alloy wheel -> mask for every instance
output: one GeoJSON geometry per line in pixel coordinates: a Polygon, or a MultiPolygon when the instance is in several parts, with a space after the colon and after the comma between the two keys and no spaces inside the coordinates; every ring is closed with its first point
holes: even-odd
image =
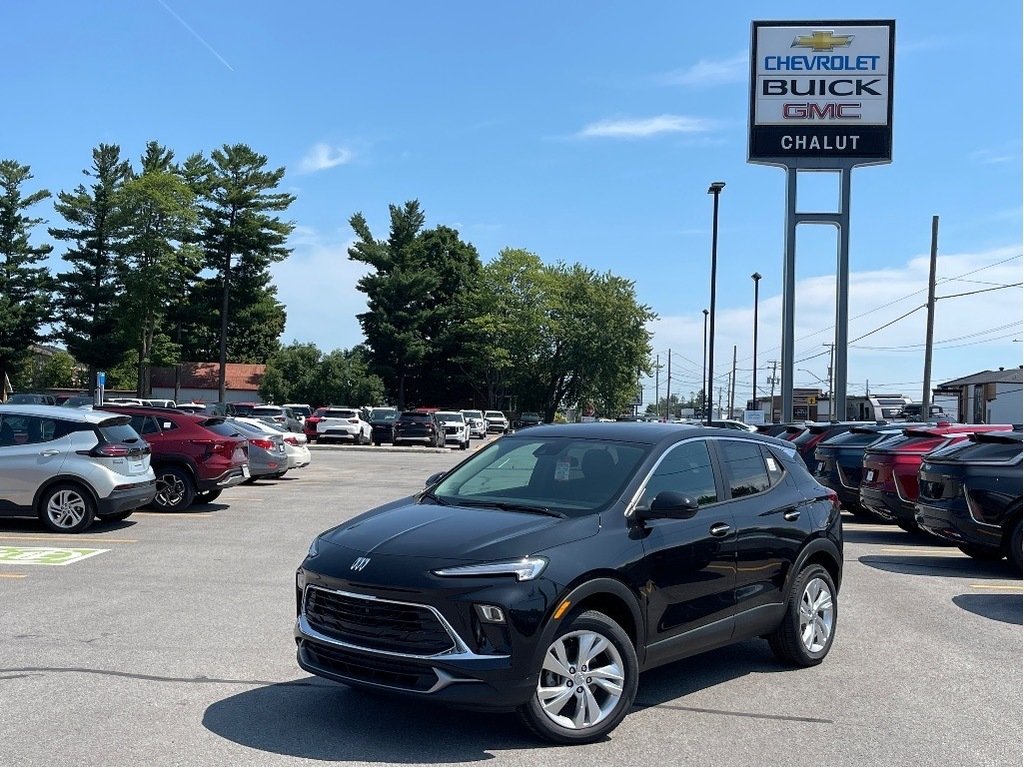
{"type": "Polygon", "coordinates": [[[826,647],[834,626],[834,605],[832,592],[827,583],[821,578],[815,578],[809,581],[802,594],[799,611],[800,621],[799,629],[802,643],[809,652],[818,653],[826,647]]]}
{"type": "Polygon", "coordinates": [[[173,507],[182,502],[185,492],[185,485],[181,478],[174,474],[169,473],[158,476],[157,480],[157,488],[156,501],[159,506],[164,507],[173,507]]]}
{"type": "Polygon", "coordinates": [[[68,489],[62,489],[50,497],[47,503],[46,513],[51,522],[57,527],[63,529],[68,529],[80,524],[86,514],[86,501],[81,494],[76,491],[68,489]]]}
{"type": "Polygon", "coordinates": [[[615,646],[606,636],[591,630],[569,632],[556,639],[547,650],[536,692],[537,700],[545,714],[552,722],[564,728],[578,730],[591,727],[605,720],[615,709],[622,696],[625,678],[623,659],[615,646]]]}

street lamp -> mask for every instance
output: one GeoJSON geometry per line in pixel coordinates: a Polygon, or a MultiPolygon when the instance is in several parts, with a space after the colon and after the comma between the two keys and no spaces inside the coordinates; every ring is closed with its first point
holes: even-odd
{"type": "MultiPolygon", "coordinates": [[[[707,383],[710,388],[713,383],[715,328],[716,294],[717,257],[718,224],[719,210],[719,197],[722,190],[725,186],[725,182],[717,181],[711,184],[707,193],[713,196],[713,219],[710,288],[710,331],[708,351],[708,368],[707,383]]],[[[709,397],[706,416],[706,421],[710,422],[712,417],[711,402],[709,397]]]]}
{"type": "Polygon", "coordinates": [[[705,411],[709,401],[709,397],[707,389],[707,351],[708,329],[708,322],[709,310],[705,308],[703,311],[704,319],[703,357],[702,364],[702,383],[705,411]]]}
{"type": "Polygon", "coordinates": [[[754,282],[754,309],[753,332],[753,356],[752,389],[752,409],[758,410],[757,406],[756,381],[757,359],[758,319],[759,282],[762,277],[757,271],[750,276],[754,282]]]}

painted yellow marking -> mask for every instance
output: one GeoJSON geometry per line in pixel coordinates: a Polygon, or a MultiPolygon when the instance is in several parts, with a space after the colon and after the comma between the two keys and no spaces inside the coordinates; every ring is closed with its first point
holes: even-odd
{"type": "Polygon", "coordinates": [[[954,548],[949,548],[941,547],[937,548],[927,547],[882,547],[880,551],[887,552],[914,553],[927,555],[940,554],[945,554],[961,556],[960,552],[954,548]]]}
{"type": "Polygon", "coordinates": [[[148,512],[144,513],[133,513],[133,516],[146,516],[159,517],[169,519],[182,519],[205,518],[213,517],[213,513],[176,513],[154,512],[148,512]]]}
{"type": "Polygon", "coordinates": [[[16,536],[0,535],[0,540],[27,541],[53,541],[61,539],[68,539],[85,544],[93,542],[106,543],[137,543],[137,540],[103,538],[78,535],[65,535],[56,534],[48,536],[16,536]]]}
{"type": "Polygon", "coordinates": [[[0,574],[0,578],[17,579],[22,579],[27,576],[24,574],[0,574]]]}
{"type": "Polygon", "coordinates": [[[556,620],[561,618],[565,613],[568,609],[572,602],[568,600],[564,600],[561,604],[556,610],[553,617],[556,620]]]}
{"type": "Polygon", "coordinates": [[[1017,591],[1024,590],[1024,585],[1018,584],[971,584],[969,588],[976,589],[1004,590],[1017,591]]]}

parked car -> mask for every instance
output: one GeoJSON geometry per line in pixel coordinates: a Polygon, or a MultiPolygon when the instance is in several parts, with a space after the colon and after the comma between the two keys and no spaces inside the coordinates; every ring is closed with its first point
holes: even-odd
{"type": "Polygon", "coordinates": [[[378,407],[371,409],[368,420],[371,427],[371,439],[374,445],[378,446],[384,443],[393,443],[394,435],[394,424],[399,415],[396,407],[378,407]]]}
{"type": "Polygon", "coordinates": [[[306,418],[303,424],[304,433],[311,444],[317,442],[317,424],[324,414],[329,409],[326,407],[321,407],[314,410],[312,415],[306,418]]]}
{"type": "Polygon", "coordinates": [[[130,397],[107,397],[103,401],[104,405],[144,406],[148,406],[149,405],[140,398],[130,397]]]}
{"type": "Polygon", "coordinates": [[[437,420],[433,412],[413,411],[406,411],[401,413],[394,423],[394,435],[393,444],[397,446],[409,444],[421,444],[434,447],[443,447],[445,438],[443,429],[437,420]]]}
{"type": "Polygon", "coordinates": [[[863,458],[863,476],[859,494],[861,505],[883,521],[893,522],[905,531],[914,532],[919,531],[915,517],[919,491],[918,476],[923,456],[934,451],[969,440],[971,434],[981,431],[1010,431],[1011,425],[973,425],[954,424],[941,426],[916,425],[905,428],[899,437],[893,437],[868,447],[863,458]]]}
{"type": "Polygon", "coordinates": [[[236,416],[250,416],[254,408],[259,407],[262,403],[247,401],[239,401],[237,402],[228,402],[221,404],[215,404],[221,406],[218,410],[219,415],[236,416]],[[224,412],[220,413],[221,409],[224,412]]]}
{"type": "Polygon", "coordinates": [[[286,403],[282,406],[290,411],[294,418],[304,425],[306,417],[312,415],[313,409],[309,404],[295,403],[286,403]]]}
{"type": "Polygon", "coordinates": [[[994,561],[1008,556],[1018,573],[1022,567],[1022,431],[977,433],[965,442],[932,452],[924,457],[919,474],[919,495],[915,518],[917,525],[925,531],[955,544],[959,549],[974,558],[994,561]]]}
{"type": "Polygon", "coordinates": [[[756,431],[760,434],[776,437],[780,437],[793,425],[785,424],[764,424],[760,425],[756,425],[756,431]]]}
{"type": "Polygon", "coordinates": [[[830,438],[848,431],[855,426],[862,426],[874,424],[879,422],[867,422],[852,421],[848,422],[834,422],[812,423],[803,428],[797,426],[795,435],[790,440],[796,447],[809,471],[813,472],[815,465],[814,451],[819,443],[830,438]]]}
{"type": "Polygon", "coordinates": [[[173,409],[105,405],[102,411],[123,414],[130,417],[132,426],[152,447],[152,464],[157,478],[157,492],[152,504],[161,511],[175,512],[187,509],[195,502],[208,503],[218,498],[223,490],[243,482],[249,477],[247,439],[239,437],[226,437],[209,429],[223,422],[224,418],[190,414],[173,409]]]}
{"type": "Polygon", "coordinates": [[[178,407],[173,399],[146,398],[141,401],[143,405],[146,405],[152,407],[174,408],[178,407]]]}
{"type": "Polygon", "coordinates": [[[248,448],[249,482],[260,478],[271,479],[282,477],[289,469],[289,463],[283,437],[280,431],[271,429],[270,425],[248,417],[231,417],[208,428],[215,432],[228,437],[242,437],[248,440],[248,448]]]}
{"type": "Polygon", "coordinates": [[[814,452],[814,467],[811,473],[818,482],[836,491],[843,507],[855,515],[870,515],[861,504],[859,495],[865,450],[891,436],[902,434],[903,428],[899,425],[864,425],[854,427],[817,443],[814,452]]]}
{"type": "Polygon", "coordinates": [[[190,413],[197,414],[195,413],[204,414],[209,413],[207,404],[191,402],[192,403],[186,403],[175,405],[176,409],[190,413]]]}
{"type": "Polygon", "coordinates": [[[304,434],[292,432],[275,425],[267,423],[261,419],[256,419],[249,417],[233,417],[233,421],[251,425],[260,429],[266,434],[279,436],[282,440],[287,459],[287,470],[299,469],[311,464],[311,453],[308,447],[308,441],[304,434]]]}
{"type": "Polygon", "coordinates": [[[90,407],[95,403],[95,396],[83,395],[71,395],[58,404],[63,407],[73,408],[90,407]]]}
{"type": "Polygon", "coordinates": [[[287,407],[275,405],[258,405],[251,409],[248,416],[270,422],[281,427],[287,431],[296,432],[303,432],[303,424],[287,407]]]}
{"type": "Polygon", "coordinates": [[[317,429],[317,441],[325,443],[329,442],[348,441],[358,445],[368,445],[371,441],[371,427],[362,417],[358,408],[330,406],[320,417],[316,425],[317,429]]]}
{"type": "Polygon", "coordinates": [[[5,404],[14,405],[57,405],[56,397],[52,395],[43,393],[18,393],[10,395],[5,404]]]}
{"type": "Polygon", "coordinates": [[[78,533],[87,529],[96,518],[106,521],[125,519],[136,509],[151,502],[157,492],[150,447],[131,426],[129,417],[98,411],[70,409],[52,405],[31,405],[5,404],[0,407],[0,516],[38,517],[47,528],[58,533],[78,533]]]}
{"type": "Polygon", "coordinates": [[[483,415],[483,411],[470,409],[460,411],[469,426],[470,438],[486,438],[488,430],[488,424],[483,415]]]}
{"type": "Polygon", "coordinates": [[[507,418],[503,412],[494,410],[488,410],[484,412],[484,418],[487,423],[489,433],[507,433],[509,430],[509,423],[507,418]]]}
{"type": "Polygon", "coordinates": [[[770,438],[733,431],[631,423],[539,426],[490,443],[452,469],[432,476],[421,494],[383,505],[317,536],[296,575],[298,665],[310,673],[360,688],[401,692],[431,706],[442,704],[514,709],[541,738],[568,744],[592,742],[609,733],[631,711],[643,670],[738,641],[766,636],[773,653],[788,665],[811,666],[824,660],[834,640],[843,563],[842,531],[836,494],[814,481],[792,447],[770,438]]]}
{"type": "Polygon", "coordinates": [[[456,411],[439,411],[434,414],[443,431],[445,444],[454,443],[462,450],[466,450],[469,446],[470,442],[469,426],[462,414],[456,411]]]}
{"type": "Polygon", "coordinates": [[[541,414],[534,412],[521,412],[516,424],[516,429],[523,429],[539,425],[544,423],[541,414]]]}

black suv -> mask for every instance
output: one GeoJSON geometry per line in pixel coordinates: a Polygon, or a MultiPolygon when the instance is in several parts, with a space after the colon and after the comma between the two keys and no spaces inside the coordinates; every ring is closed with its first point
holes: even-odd
{"type": "Polygon", "coordinates": [[[439,423],[432,412],[422,411],[407,411],[401,413],[394,422],[392,442],[396,446],[408,444],[421,444],[431,447],[445,447],[444,428],[439,423]]]}
{"type": "Polygon", "coordinates": [[[864,455],[868,447],[895,435],[902,434],[903,426],[889,425],[865,425],[854,427],[817,443],[814,452],[815,463],[812,473],[817,481],[837,492],[843,508],[855,514],[868,515],[867,510],[861,505],[859,493],[862,476],[864,455]]]}
{"type": "Polygon", "coordinates": [[[956,545],[965,553],[979,559],[998,560],[1008,556],[1018,572],[1022,566],[1022,431],[976,433],[966,442],[958,443],[925,455],[919,473],[919,494],[915,515],[917,526],[956,545]]]}
{"type": "Polygon", "coordinates": [[[539,413],[533,412],[522,412],[519,417],[516,424],[516,429],[525,429],[531,427],[537,426],[543,423],[543,419],[539,413]]]}
{"type": "Polygon", "coordinates": [[[641,671],[736,641],[764,636],[779,659],[802,667],[821,663],[834,640],[843,559],[840,514],[836,493],[815,483],[790,444],[748,433],[670,424],[604,423],[538,426],[487,445],[448,472],[432,476],[422,493],[383,505],[321,534],[312,544],[296,578],[298,664],[308,672],[359,687],[392,691],[435,702],[517,712],[538,736],[560,743],[588,743],[611,731],[631,708],[641,671]]]}

